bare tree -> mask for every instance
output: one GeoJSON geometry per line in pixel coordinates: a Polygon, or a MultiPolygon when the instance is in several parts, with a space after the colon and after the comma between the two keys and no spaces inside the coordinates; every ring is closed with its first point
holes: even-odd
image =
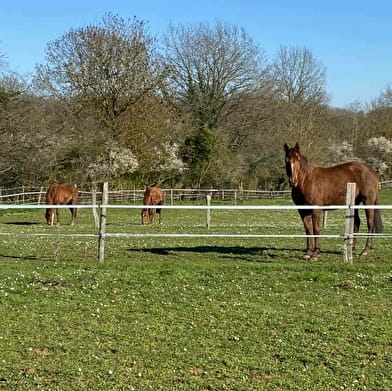
{"type": "Polygon", "coordinates": [[[97,117],[113,131],[114,138],[122,132],[118,125],[119,118],[128,108],[143,96],[156,88],[160,72],[154,60],[155,40],[148,34],[145,22],[136,19],[126,20],[108,13],[103,18],[101,24],[75,29],[56,40],[48,44],[46,55],[47,65],[38,65],[36,70],[35,85],[45,94],[77,102],[81,108],[94,107],[97,117]]]}
{"type": "Polygon", "coordinates": [[[367,113],[367,122],[366,126],[367,128],[366,135],[368,138],[372,137],[376,137],[383,136],[387,138],[392,138],[392,87],[388,85],[384,91],[380,94],[379,98],[375,100],[371,106],[371,109],[367,113]]]}
{"type": "Polygon", "coordinates": [[[164,37],[164,62],[171,71],[168,80],[176,104],[191,114],[199,128],[206,127],[213,130],[225,114],[231,111],[240,100],[243,93],[256,88],[261,81],[263,53],[243,29],[226,23],[217,22],[214,26],[205,24],[170,26],[168,32],[164,37]]]}
{"type": "Polygon", "coordinates": [[[214,149],[214,132],[225,117],[236,109],[246,93],[257,88],[261,83],[264,67],[264,53],[254,42],[244,29],[225,23],[216,22],[214,26],[203,23],[192,25],[169,26],[168,32],[163,39],[164,47],[163,62],[170,71],[167,81],[168,88],[167,95],[181,113],[192,121],[194,128],[194,133],[185,140],[182,157],[191,170],[190,174],[195,173],[194,184],[199,185],[208,170],[211,160],[211,154],[214,149]]]}
{"type": "Polygon", "coordinates": [[[314,134],[320,128],[319,124],[320,112],[328,102],[328,97],[325,90],[326,77],[326,73],[325,69],[319,61],[315,59],[310,49],[306,48],[292,47],[283,46],[279,48],[276,58],[274,62],[272,71],[275,83],[277,96],[282,101],[282,118],[287,129],[297,141],[302,141],[304,135],[314,134]]]}

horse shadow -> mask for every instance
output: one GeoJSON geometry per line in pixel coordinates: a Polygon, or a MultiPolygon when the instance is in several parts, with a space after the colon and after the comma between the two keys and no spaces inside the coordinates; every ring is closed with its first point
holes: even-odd
{"type": "Polygon", "coordinates": [[[10,255],[0,254],[0,260],[1,258],[8,259],[23,261],[35,261],[40,259],[36,256],[22,256],[10,255]]]}
{"type": "Polygon", "coordinates": [[[43,223],[35,222],[22,222],[24,221],[20,222],[16,221],[17,222],[6,222],[3,224],[9,225],[26,226],[40,225],[43,223]]]}
{"type": "MultiPolygon", "coordinates": [[[[201,246],[193,246],[159,247],[141,248],[131,248],[127,251],[134,253],[148,253],[163,256],[177,256],[181,253],[188,253],[203,254],[212,253],[220,255],[225,259],[232,260],[241,260],[247,262],[272,263],[273,262],[285,259],[294,259],[301,260],[304,252],[304,248],[272,247],[261,247],[227,246],[203,245],[201,246]]],[[[323,250],[322,253],[327,255],[340,255],[341,252],[334,250],[323,250]]]]}
{"type": "MultiPolygon", "coordinates": [[[[189,246],[165,247],[135,248],[128,249],[129,252],[136,253],[148,253],[163,256],[175,256],[180,254],[178,253],[196,253],[203,254],[212,253],[220,255],[225,259],[233,260],[233,259],[252,262],[270,263],[276,261],[287,258],[301,258],[303,252],[303,248],[289,248],[267,247],[224,246],[206,245],[201,246],[189,246]]],[[[323,253],[338,254],[338,251],[326,251],[323,253]]]]}

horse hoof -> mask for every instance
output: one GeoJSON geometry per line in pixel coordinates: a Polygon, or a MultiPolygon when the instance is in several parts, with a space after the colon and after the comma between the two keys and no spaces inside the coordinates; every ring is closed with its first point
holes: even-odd
{"type": "Polygon", "coordinates": [[[302,257],[306,260],[310,260],[311,258],[312,257],[308,254],[306,254],[302,257]]]}

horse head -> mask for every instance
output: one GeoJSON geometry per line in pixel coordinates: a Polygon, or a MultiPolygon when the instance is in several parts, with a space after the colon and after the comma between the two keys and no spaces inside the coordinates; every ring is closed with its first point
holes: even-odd
{"type": "Polygon", "coordinates": [[[286,174],[288,178],[290,185],[294,187],[298,186],[299,179],[300,165],[301,157],[299,144],[297,142],[293,148],[290,148],[286,143],[284,144],[285,158],[286,174]]]}
{"type": "Polygon", "coordinates": [[[46,210],[45,217],[48,225],[53,225],[54,212],[53,209],[49,208],[47,209],[46,210]]]}

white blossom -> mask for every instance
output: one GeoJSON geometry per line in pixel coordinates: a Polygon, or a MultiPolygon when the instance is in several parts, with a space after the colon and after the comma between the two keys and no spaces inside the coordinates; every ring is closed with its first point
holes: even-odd
{"type": "Polygon", "coordinates": [[[368,163],[372,165],[378,172],[382,176],[389,176],[390,171],[390,167],[392,160],[392,141],[382,136],[380,137],[373,137],[368,140],[368,152],[370,157],[367,159],[368,163]]]}
{"type": "Polygon", "coordinates": [[[90,164],[87,169],[90,177],[95,179],[104,178],[111,176],[119,176],[125,173],[134,171],[138,168],[139,164],[134,154],[129,148],[114,143],[105,145],[105,153],[97,157],[96,161],[90,164]]]}

